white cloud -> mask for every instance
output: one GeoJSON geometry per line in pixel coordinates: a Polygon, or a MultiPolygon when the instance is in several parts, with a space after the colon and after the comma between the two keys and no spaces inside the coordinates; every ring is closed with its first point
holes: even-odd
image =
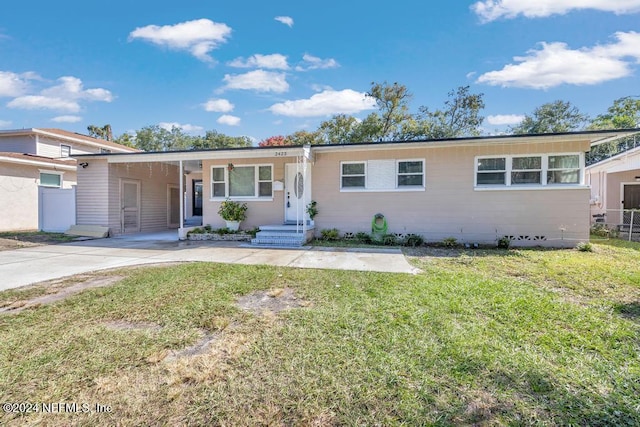
{"type": "Polygon", "coordinates": [[[294,19],[288,16],[276,16],[274,19],[279,22],[288,26],[291,27],[294,25],[294,19]]]}
{"type": "Polygon", "coordinates": [[[240,123],[241,119],[238,117],[232,115],[228,115],[226,114],[224,115],[223,115],[217,119],[217,123],[230,126],[238,126],[240,123]]]}
{"type": "Polygon", "coordinates": [[[205,111],[210,112],[220,112],[225,113],[233,111],[235,107],[231,102],[226,99],[219,99],[211,98],[207,102],[203,104],[205,111]]]}
{"type": "Polygon", "coordinates": [[[332,58],[324,59],[307,54],[303,54],[303,64],[296,67],[296,71],[304,71],[318,69],[325,69],[336,68],[340,66],[336,60],[332,58]]]}
{"type": "Polygon", "coordinates": [[[19,96],[27,92],[29,88],[29,80],[35,80],[40,79],[38,75],[32,72],[28,72],[19,74],[8,71],[0,71],[0,97],[14,97],[19,96]]]}
{"type": "Polygon", "coordinates": [[[81,99],[91,101],[96,101],[111,102],[113,99],[111,92],[105,89],[100,88],[84,90],[82,81],[78,78],[70,76],[63,76],[57,80],[61,83],[41,91],[41,95],[47,97],[67,99],[81,99]]]}
{"type": "Polygon", "coordinates": [[[289,69],[286,56],[281,54],[272,54],[268,55],[256,54],[246,59],[240,57],[233,60],[228,63],[229,66],[240,68],[257,68],[276,69],[285,70],[289,69]]]}
{"type": "Polygon", "coordinates": [[[46,109],[62,111],[72,113],[76,113],[80,111],[80,105],[74,100],[63,99],[61,98],[49,97],[38,95],[26,95],[14,99],[7,104],[7,107],[11,108],[31,110],[40,109],[46,109]]]}
{"type": "Polygon", "coordinates": [[[291,100],[272,105],[269,109],[274,114],[292,117],[311,117],[328,116],[336,114],[352,114],[376,108],[375,100],[364,93],[355,91],[350,89],[346,89],[341,91],[328,90],[312,95],[309,99],[291,100]]]}
{"type": "Polygon", "coordinates": [[[244,74],[234,75],[225,75],[223,80],[226,84],[223,88],[229,89],[254,90],[260,92],[270,92],[281,93],[289,91],[289,86],[286,80],[286,75],[282,73],[273,72],[261,70],[256,70],[244,74]]]}
{"type": "Polygon", "coordinates": [[[181,124],[177,122],[161,122],[157,124],[161,128],[170,131],[174,128],[178,128],[187,133],[192,134],[196,134],[201,132],[205,129],[200,126],[188,124],[181,124]]]}
{"type": "MultiPolygon", "coordinates": [[[[77,113],[81,110],[80,101],[95,101],[110,102],[114,99],[110,91],[101,88],[85,89],[81,80],[72,76],[65,76],[58,79],[59,84],[44,89],[37,95],[23,95],[15,98],[7,104],[7,107],[12,108],[33,110],[34,109],[43,109],[56,110],[71,113],[77,113]]],[[[32,73],[29,78],[34,79],[39,78],[38,76],[32,73]]]]}
{"type": "Polygon", "coordinates": [[[64,115],[62,116],[58,116],[51,119],[51,121],[58,123],[76,123],[81,121],[83,117],[72,115],[64,115]]]}
{"type": "Polygon", "coordinates": [[[507,115],[493,115],[487,116],[486,120],[489,124],[498,126],[503,125],[514,125],[520,123],[526,117],[523,115],[509,114],[507,115]]]}
{"type": "Polygon", "coordinates": [[[5,120],[0,120],[0,129],[4,128],[5,129],[10,128],[13,122],[5,120]]]}
{"type": "Polygon", "coordinates": [[[588,9],[621,14],[635,13],[640,11],[640,0],[538,0],[534,1],[528,0],[482,0],[473,4],[471,8],[480,18],[482,22],[489,22],[501,18],[514,18],[520,15],[529,18],[534,18],[545,17],[557,14],[565,14],[573,10],[581,10],[588,9]]]}
{"type": "Polygon", "coordinates": [[[477,82],[495,86],[510,87],[521,87],[539,89],[546,89],[564,84],[581,85],[591,85],[628,76],[633,73],[632,64],[627,58],[633,58],[640,63],[640,33],[631,32],[627,33],[620,32],[615,34],[616,42],[606,45],[601,45],[589,48],[571,49],[564,42],[540,43],[541,49],[527,51],[527,56],[519,57],[514,57],[515,64],[509,64],[500,70],[487,72],[479,76],[477,82]]]}
{"type": "Polygon", "coordinates": [[[151,25],[137,28],[129,34],[129,40],[140,39],[150,42],[157,45],[177,50],[185,50],[189,52],[198,59],[205,62],[213,62],[213,58],[209,54],[212,50],[216,48],[221,44],[226,42],[232,31],[230,27],[223,23],[217,23],[207,19],[197,19],[199,20],[188,21],[173,25],[167,25],[163,26],[151,25]]]}

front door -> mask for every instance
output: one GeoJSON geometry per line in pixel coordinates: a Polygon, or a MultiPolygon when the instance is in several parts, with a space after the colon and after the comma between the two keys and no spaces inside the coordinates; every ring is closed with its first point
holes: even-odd
{"type": "Polygon", "coordinates": [[[128,180],[122,180],[120,193],[121,197],[121,232],[124,233],[140,232],[140,184],[138,181],[128,180]]]}
{"type": "Polygon", "coordinates": [[[305,192],[308,187],[308,183],[306,183],[302,167],[295,164],[285,164],[285,222],[291,222],[302,221],[305,217],[305,192]]]}
{"type": "Polygon", "coordinates": [[[631,224],[632,218],[631,212],[627,211],[633,209],[640,209],[640,184],[623,184],[623,207],[625,210],[623,214],[623,226],[633,226],[636,232],[640,224],[640,212],[634,212],[633,219],[633,224],[631,224]]]}
{"type": "Polygon", "coordinates": [[[193,180],[192,197],[192,206],[193,216],[202,216],[203,194],[203,187],[202,180],[193,180]]]}

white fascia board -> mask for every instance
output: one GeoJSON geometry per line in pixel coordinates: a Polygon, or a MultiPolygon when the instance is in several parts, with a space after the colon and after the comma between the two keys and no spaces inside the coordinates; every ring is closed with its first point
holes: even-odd
{"type": "Polygon", "coordinates": [[[8,163],[41,167],[45,167],[49,169],[61,170],[72,171],[76,171],[77,168],[76,165],[64,165],[56,163],[50,163],[42,161],[26,159],[19,159],[17,158],[0,156],[0,162],[4,162],[8,163]]]}

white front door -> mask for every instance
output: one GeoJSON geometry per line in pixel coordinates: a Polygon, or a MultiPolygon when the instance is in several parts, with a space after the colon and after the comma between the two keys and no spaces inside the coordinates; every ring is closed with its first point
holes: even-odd
{"type": "Polygon", "coordinates": [[[124,233],[140,232],[140,185],[139,181],[127,180],[122,180],[120,192],[121,198],[121,232],[124,233]]]}
{"type": "Polygon", "coordinates": [[[309,197],[304,193],[308,191],[309,184],[305,178],[302,165],[292,164],[285,164],[285,186],[284,190],[285,206],[285,222],[302,222],[305,217],[305,201],[309,197]]]}

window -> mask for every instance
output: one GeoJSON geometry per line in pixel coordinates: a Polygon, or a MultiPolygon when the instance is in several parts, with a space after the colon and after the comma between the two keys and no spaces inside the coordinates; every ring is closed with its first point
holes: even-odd
{"type": "Polygon", "coordinates": [[[226,167],[212,167],[211,182],[212,186],[211,193],[212,198],[273,198],[273,169],[272,165],[253,165],[247,166],[243,165],[230,168],[226,167]]]}
{"type": "Polygon", "coordinates": [[[477,185],[502,185],[506,184],[506,158],[501,157],[499,158],[488,158],[478,159],[477,164],[477,185]]]}
{"type": "Polygon", "coordinates": [[[424,161],[420,160],[412,160],[410,161],[399,161],[398,164],[397,183],[398,187],[415,186],[424,186],[424,161]]]}
{"type": "Polygon", "coordinates": [[[365,162],[360,162],[356,163],[342,163],[341,168],[341,188],[365,188],[365,177],[366,171],[365,162]]]}
{"type": "Polygon", "coordinates": [[[580,162],[579,155],[558,155],[556,156],[549,156],[548,159],[547,184],[578,184],[580,181],[580,162]]]}
{"type": "Polygon", "coordinates": [[[68,145],[61,144],[60,146],[61,150],[61,157],[69,157],[71,154],[71,147],[68,145]]]}
{"type": "Polygon", "coordinates": [[[562,155],[508,156],[481,158],[476,158],[476,186],[549,186],[565,184],[579,185],[581,181],[581,170],[584,161],[581,154],[560,154],[562,155]]]}
{"type": "Polygon", "coordinates": [[[512,162],[511,183],[512,185],[527,184],[541,184],[542,161],[541,157],[537,156],[535,157],[513,157],[512,162]]]}
{"type": "Polygon", "coordinates": [[[100,151],[101,154],[107,154],[112,153],[112,150],[103,148],[101,148],[100,151]]]}
{"type": "Polygon", "coordinates": [[[340,166],[340,185],[341,191],[418,191],[424,189],[425,179],[425,159],[409,159],[405,160],[389,159],[378,159],[355,162],[342,162],[340,166]]]}
{"type": "Polygon", "coordinates": [[[49,187],[53,187],[60,188],[62,185],[62,176],[57,173],[52,173],[40,172],[40,186],[49,187]]]}

